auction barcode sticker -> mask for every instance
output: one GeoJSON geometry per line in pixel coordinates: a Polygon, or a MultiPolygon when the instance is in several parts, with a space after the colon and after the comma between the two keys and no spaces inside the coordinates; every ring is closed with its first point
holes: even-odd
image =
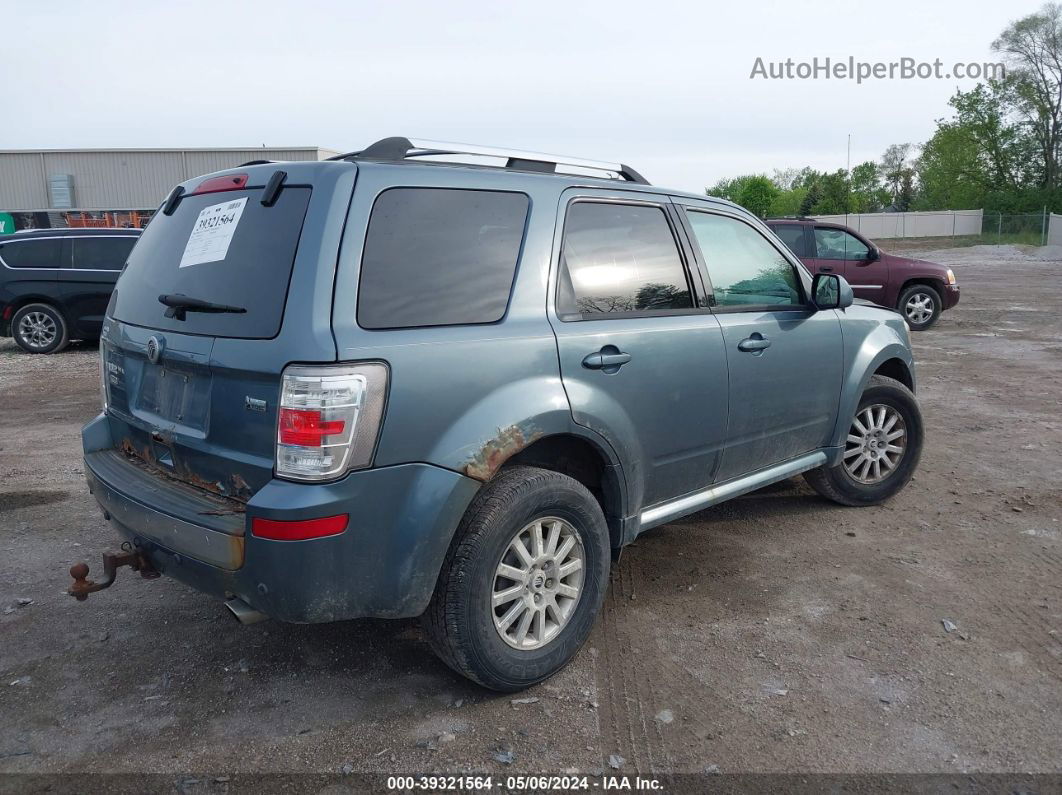
{"type": "Polygon", "coordinates": [[[192,230],[179,265],[181,268],[193,265],[224,260],[247,201],[245,197],[240,199],[210,206],[201,210],[192,230]]]}

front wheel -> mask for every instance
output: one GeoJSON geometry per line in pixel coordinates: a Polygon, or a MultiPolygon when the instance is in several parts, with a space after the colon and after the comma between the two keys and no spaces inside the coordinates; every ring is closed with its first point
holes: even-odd
{"type": "Polygon", "coordinates": [[[454,670],[488,688],[501,691],[517,691],[550,677],[571,660],[587,638],[603,600],[609,572],[609,534],[601,508],[589,491],[574,479],[552,471],[520,466],[502,470],[477,496],[463,518],[440,575],[432,600],[422,619],[432,649],[454,670]]]}
{"type": "Polygon", "coordinates": [[[847,434],[842,462],[835,467],[823,467],[805,473],[805,479],[819,494],[835,502],[850,506],[862,506],[880,503],[898,493],[911,478],[918,464],[923,446],[923,423],[919,407],[913,394],[901,381],[874,374],[864,392],[847,434]]]}
{"type": "Polygon", "coordinates": [[[914,284],[904,290],[898,300],[898,308],[913,331],[920,331],[928,329],[937,322],[944,306],[940,295],[934,288],[924,284],[914,284]]]}

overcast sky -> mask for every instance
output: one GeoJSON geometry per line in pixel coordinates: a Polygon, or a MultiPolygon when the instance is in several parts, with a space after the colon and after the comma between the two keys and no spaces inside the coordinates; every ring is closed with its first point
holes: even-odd
{"type": "Polygon", "coordinates": [[[870,2],[578,2],[353,2],[149,2],[136,5],[23,0],[4,4],[0,65],[4,78],[0,148],[176,147],[315,145],[349,151],[390,135],[479,143],[626,162],[658,184],[697,191],[723,177],[790,166],[845,167],[847,134],[852,133],[852,164],[878,157],[889,143],[925,141],[955,88],[973,88],[976,80],[767,80],[749,78],[756,59],[810,61],[812,57],[890,62],[904,57],[945,63],[994,61],[989,44],[1010,20],[1035,11],[1039,2],[970,0],[870,2]]]}

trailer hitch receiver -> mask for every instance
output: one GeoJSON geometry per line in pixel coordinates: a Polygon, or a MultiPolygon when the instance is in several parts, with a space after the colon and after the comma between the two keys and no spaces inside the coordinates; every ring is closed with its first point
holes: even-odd
{"type": "Polygon", "coordinates": [[[144,579],[155,579],[161,574],[156,570],[141,550],[125,543],[120,553],[108,552],[103,553],[104,580],[97,582],[87,579],[90,567],[84,562],[80,562],[71,567],[69,571],[74,580],[67,592],[79,601],[87,600],[89,594],[108,588],[114,583],[119,568],[125,566],[139,572],[144,579]]]}

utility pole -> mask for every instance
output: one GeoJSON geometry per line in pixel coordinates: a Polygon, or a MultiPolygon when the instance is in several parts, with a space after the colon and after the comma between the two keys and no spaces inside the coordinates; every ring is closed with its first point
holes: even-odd
{"type": "Polygon", "coordinates": [[[846,219],[846,226],[849,220],[848,216],[851,204],[851,169],[850,165],[851,155],[851,133],[849,133],[847,137],[846,175],[847,194],[846,219]]]}

